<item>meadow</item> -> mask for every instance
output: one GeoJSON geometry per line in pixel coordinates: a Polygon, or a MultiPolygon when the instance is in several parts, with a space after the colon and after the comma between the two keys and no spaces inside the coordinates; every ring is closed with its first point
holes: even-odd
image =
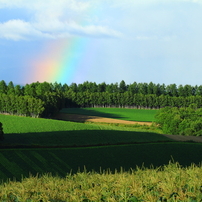
{"type": "Polygon", "coordinates": [[[4,115],[0,115],[0,122],[2,122],[5,135],[5,140],[1,143],[3,147],[4,146],[33,146],[38,146],[45,147],[56,146],[60,147],[83,146],[102,145],[111,144],[115,145],[118,144],[134,143],[139,142],[151,142],[166,141],[169,139],[160,135],[161,134],[137,131],[136,127],[124,126],[109,125],[99,124],[86,124],[67,121],[56,120],[48,119],[37,119],[25,117],[12,116],[4,115]]]}
{"type": "Polygon", "coordinates": [[[140,109],[119,108],[118,108],[65,108],[60,111],[63,113],[74,114],[78,114],[92,116],[96,116],[110,118],[125,120],[130,121],[150,122],[151,122],[155,121],[155,117],[154,117],[158,110],[140,109]]]}
{"type": "MultiPolygon", "coordinates": [[[[126,126],[107,125],[96,123],[81,123],[66,121],[47,119],[38,119],[4,115],[0,115],[0,122],[2,122],[5,134],[5,140],[0,143],[1,150],[0,157],[0,176],[2,183],[0,186],[0,201],[55,201],[59,202],[70,201],[140,201],[201,201],[200,181],[202,169],[200,165],[201,161],[202,143],[184,142],[177,142],[156,132],[146,131],[137,131],[136,127],[126,126]],[[171,159],[180,164],[169,164],[171,159]],[[193,163],[197,165],[193,167],[193,163]]],[[[101,111],[97,109],[91,113],[90,109],[78,109],[75,113],[81,111],[87,115],[94,115],[98,116],[108,114],[109,118],[123,117],[127,120],[140,120],[131,116],[132,109],[123,110],[123,113],[118,114],[119,109],[117,109],[117,113],[109,110],[101,111]]],[[[149,117],[156,111],[150,109],[148,115],[146,110],[139,110],[140,117],[144,117],[141,121],[155,120],[149,117]]]]}

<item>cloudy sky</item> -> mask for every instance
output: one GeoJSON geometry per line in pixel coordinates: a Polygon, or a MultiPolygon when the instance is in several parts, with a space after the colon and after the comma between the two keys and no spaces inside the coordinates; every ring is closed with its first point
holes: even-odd
{"type": "Polygon", "coordinates": [[[174,83],[178,85],[182,84],[201,85],[202,81],[201,77],[202,73],[202,0],[84,0],[0,0],[0,80],[12,81],[16,84],[24,84],[39,81],[58,82],[70,84],[73,82],[77,83],[81,83],[85,81],[113,83],[123,80],[128,84],[135,82],[150,82],[168,85],[174,83]]]}

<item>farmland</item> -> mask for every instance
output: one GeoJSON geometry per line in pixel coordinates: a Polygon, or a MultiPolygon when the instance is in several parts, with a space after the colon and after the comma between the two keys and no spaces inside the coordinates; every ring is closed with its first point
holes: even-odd
{"type": "MultiPolygon", "coordinates": [[[[157,186],[156,181],[159,177],[148,179],[149,172],[148,168],[157,168],[168,164],[171,159],[180,163],[184,167],[189,166],[193,163],[200,164],[201,160],[202,147],[201,143],[185,142],[179,142],[155,132],[140,130],[132,126],[110,125],[96,123],[82,123],[67,121],[48,119],[37,119],[26,117],[0,115],[0,122],[2,122],[5,134],[5,140],[0,145],[2,147],[0,155],[0,175],[2,180],[5,181],[9,178],[19,180],[32,174],[34,176],[39,175],[43,178],[34,177],[26,179],[21,183],[25,183],[29,181],[30,185],[26,185],[29,190],[35,189],[32,184],[35,180],[39,181],[44,179],[48,184],[57,183],[69,184],[73,178],[75,182],[67,197],[64,193],[63,195],[71,201],[82,201],[86,197],[92,201],[100,201],[102,197],[98,192],[102,193],[106,200],[116,201],[117,197],[121,200],[129,200],[133,196],[146,201],[154,201],[164,193],[167,197],[178,189],[175,187],[171,187],[163,192],[156,195],[145,190],[143,184],[147,184],[147,186],[157,186]],[[110,183],[116,183],[119,178],[123,180],[123,185],[128,191],[120,189],[121,193],[113,199],[111,191],[116,192],[117,187],[113,190],[105,192],[101,190],[111,186],[110,183]],[[140,186],[139,184],[130,184],[131,179],[135,179],[135,173],[136,171],[150,181],[149,185],[146,181],[140,186]],[[97,179],[96,183],[103,186],[92,189],[92,179],[97,179]],[[85,185],[81,184],[82,188],[77,189],[78,184],[78,180],[82,178],[82,182],[86,181],[85,185]],[[103,179],[108,175],[104,170],[111,171],[109,182],[103,179]],[[144,166],[143,170],[137,170],[137,166],[141,167],[144,166]],[[134,169],[134,175],[131,175],[131,169],[134,169]],[[139,190],[134,188],[143,186],[139,190]],[[48,176],[50,172],[54,177],[48,176]],[[76,191],[81,191],[79,196],[76,191]],[[86,179],[90,176],[90,182],[86,179]],[[127,187],[133,187],[130,191],[127,187]],[[63,179],[58,177],[64,177],[68,177],[63,179]],[[128,178],[128,183],[125,182],[128,178]],[[61,181],[66,179],[66,182],[61,181]]],[[[142,122],[154,120],[151,114],[155,114],[155,110],[117,109],[101,109],[96,109],[70,109],[63,109],[62,113],[79,113],[84,115],[108,117],[114,119],[136,121],[141,120],[142,122]],[[139,118],[132,115],[131,111],[135,111],[139,118]]],[[[199,167],[191,168],[185,170],[176,168],[172,168],[175,175],[179,172],[187,176],[186,172],[198,172],[199,167]]],[[[33,199],[30,195],[30,200],[38,200],[37,197],[43,198],[43,201],[48,201],[46,191],[41,191],[41,194],[33,194],[33,199]]],[[[19,197],[19,201],[25,201],[24,197],[29,198],[26,194],[20,196],[20,187],[17,192],[12,192],[13,196],[19,197]]],[[[5,187],[0,193],[1,201],[8,193],[5,187]]],[[[65,199],[60,196],[53,195],[48,197],[53,201],[59,196],[58,202],[65,199]]],[[[191,195],[199,198],[200,193],[195,189],[191,195]]],[[[183,187],[189,182],[181,181],[178,187],[183,187]]],[[[191,183],[189,186],[199,187],[198,181],[196,184],[191,183]]],[[[158,173],[155,169],[150,172],[158,173]]],[[[171,183],[168,179],[166,183],[171,183]]],[[[13,185],[6,184],[8,187],[13,185]]],[[[178,191],[183,198],[184,196],[178,191]]],[[[36,193],[40,192],[36,189],[36,193]]]]}
{"type": "Polygon", "coordinates": [[[136,109],[118,108],[65,108],[61,110],[62,113],[73,114],[78,114],[92,116],[96,116],[101,117],[118,119],[123,120],[131,121],[150,122],[155,121],[155,119],[154,117],[158,110],[154,110],[142,109],[143,110],[136,109]]]}

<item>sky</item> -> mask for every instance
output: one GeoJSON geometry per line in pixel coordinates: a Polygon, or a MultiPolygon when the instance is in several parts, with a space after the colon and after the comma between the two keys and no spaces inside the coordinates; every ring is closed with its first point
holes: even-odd
{"type": "Polygon", "coordinates": [[[202,0],[83,0],[0,0],[0,79],[8,82],[13,81],[13,83],[23,85],[34,82],[55,82],[69,85],[72,83],[82,83],[86,81],[100,83],[104,82],[108,84],[119,82],[124,80],[126,84],[150,82],[169,85],[174,83],[178,85],[202,85],[202,81],[201,77],[202,73],[202,25],[201,21],[202,17],[202,0]]]}

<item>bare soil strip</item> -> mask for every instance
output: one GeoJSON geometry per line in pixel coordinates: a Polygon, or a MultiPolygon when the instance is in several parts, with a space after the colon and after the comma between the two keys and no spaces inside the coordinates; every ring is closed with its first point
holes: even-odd
{"type": "Polygon", "coordinates": [[[171,139],[176,141],[189,142],[195,142],[202,143],[202,136],[189,136],[175,135],[170,135],[162,134],[162,135],[167,137],[171,139]]]}
{"type": "Polygon", "coordinates": [[[153,123],[149,122],[145,122],[129,121],[116,119],[100,117],[96,116],[88,116],[86,115],[72,114],[59,113],[53,118],[57,119],[73,121],[84,122],[90,122],[107,123],[111,123],[128,124],[135,124],[146,125],[150,125],[153,123]]]}

